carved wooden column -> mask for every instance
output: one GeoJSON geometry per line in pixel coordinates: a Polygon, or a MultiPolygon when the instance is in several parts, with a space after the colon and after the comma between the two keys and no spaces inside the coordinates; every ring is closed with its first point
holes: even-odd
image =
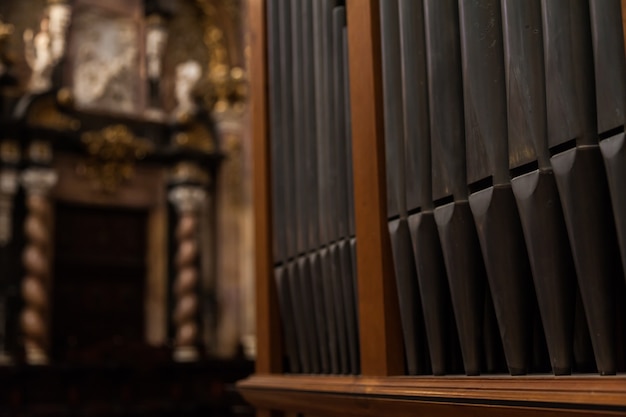
{"type": "Polygon", "coordinates": [[[25,273],[22,283],[22,293],[24,304],[21,319],[21,324],[24,341],[26,363],[34,365],[46,364],[48,360],[49,326],[50,316],[50,303],[52,244],[52,206],[48,196],[57,181],[57,175],[55,171],[44,166],[51,162],[51,150],[48,144],[41,142],[35,142],[30,146],[29,153],[30,160],[37,166],[26,169],[21,176],[21,181],[26,193],[27,216],[25,222],[24,228],[26,243],[23,253],[23,261],[25,273]]]}
{"type": "MultiPolygon", "coordinates": [[[[200,245],[199,232],[199,217],[207,197],[207,193],[203,185],[193,181],[175,181],[180,184],[173,187],[169,193],[169,199],[175,207],[179,216],[175,236],[177,243],[177,249],[174,262],[176,267],[176,274],[174,285],[175,306],[174,310],[175,338],[174,360],[181,362],[196,361],[199,356],[198,350],[199,334],[199,279],[200,275],[199,264],[200,245]]],[[[181,180],[180,175],[186,175],[192,171],[202,172],[198,167],[181,164],[173,176],[175,180],[181,180]]]]}

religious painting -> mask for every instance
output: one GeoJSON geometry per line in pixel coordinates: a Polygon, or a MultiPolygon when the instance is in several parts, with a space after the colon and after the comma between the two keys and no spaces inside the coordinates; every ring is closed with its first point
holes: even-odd
{"type": "Polygon", "coordinates": [[[77,107],[88,110],[111,113],[139,113],[143,108],[143,101],[142,28],[141,21],[135,17],[134,4],[138,1],[132,1],[120,8],[100,6],[76,7],[70,32],[70,79],[77,107]]]}

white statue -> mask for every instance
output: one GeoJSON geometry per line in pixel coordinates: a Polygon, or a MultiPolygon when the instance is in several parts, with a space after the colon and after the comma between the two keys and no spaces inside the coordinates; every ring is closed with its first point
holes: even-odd
{"type": "Polygon", "coordinates": [[[51,50],[54,61],[57,62],[62,58],[65,52],[66,38],[66,33],[69,23],[71,15],[71,8],[68,4],[60,3],[54,3],[48,6],[49,26],[49,32],[51,39],[51,50]]]}
{"type": "Polygon", "coordinates": [[[46,91],[51,87],[51,80],[53,68],[63,56],[65,50],[66,36],[66,31],[69,21],[71,10],[69,6],[63,3],[57,2],[49,5],[44,16],[41,21],[39,32],[35,35],[31,29],[25,30],[23,35],[25,47],[25,58],[32,71],[28,86],[29,91],[34,93],[46,91]]]}
{"type": "Polygon", "coordinates": [[[160,80],[162,76],[162,62],[168,36],[168,33],[164,25],[163,19],[155,14],[148,17],[148,23],[146,29],[146,64],[148,83],[148,105],[153,115],[161,117],[160,94],[160,80]]]}
{"type": "Polygon", "coordinates": [[[192,90],[200,79],[202,72],[201,66],[196,60],[189,60],[177,65],[176,69],[175,90],[175,94],[177,102],[177,106],[174,110],[175,116],[180,116],[186,114],[193,114],[197,108],[192,96],[192,90]]]}
{"type": "Polygon", "coordinates": [[[25,58],[32,71],[28,86],[28,90],[34,93],[48,90],[51,86],[51,77],[55,62],[52,55],[51,46],[51,40],[49,32],[49,21],[46,16],[41,20],[40,27],[40,31],[34,36],[33,31],[29,29],[25,30],[23,37],[25,45],[25,58]]]}
{"type": "Polygon", "coordinates": [[[151,80],[158,80],[161,76],[161,65],[163,52],[167,41],[167,32],[159,27],[151,27],[147,29],[146,42],[147,77],[151,80]]]}

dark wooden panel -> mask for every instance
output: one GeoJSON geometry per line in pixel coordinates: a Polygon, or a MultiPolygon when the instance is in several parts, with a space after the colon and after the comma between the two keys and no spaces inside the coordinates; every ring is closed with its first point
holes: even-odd
{"type": "Polygon", "coordinates": [[[95,263],[106,264],[110,259],[118,263],[134,263],[138,258],[143,265],[146,249],[146,218],[147,212],[138,210],[109,209],[67,204],[58,204],[55,213],[56,218],[55,233],[56,237],[55,258],[63,262],[80,262],[85,260],[95,263]]]}
{"type": "Polygon", "coordinates": [[[143,211],[97,208],[77,205],[57,204],[55,232],[56,239],[53,296],[53,355],[60,359],[70,359],[78,356],[98,360],[98,351],[108,346],[143,343],[144,321],[146,260],[147,212],[143,211]]]}

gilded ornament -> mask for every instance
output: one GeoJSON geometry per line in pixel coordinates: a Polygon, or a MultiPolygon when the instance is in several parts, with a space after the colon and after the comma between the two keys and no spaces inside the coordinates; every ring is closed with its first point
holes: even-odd
{"type": "Polygon", "coordinates": [[[88,160],[77,167],[77,173],[90,179],[93,183],[95,188],[106,193],[114,193],[120,185],[132,178],[134,174],[134,166],[136,161],[144,158],[151,152],[153,147],[147,140],[136,137],[125,125],[120,124],[107,127],[100,131],[84,133],[81,139],[89,155],[88,160]]]}
{"type": "Polygon", "coordinates": [[[6,23],[4,23],[1,19],[0,22],[0,41],[4,40],[10,36],[13,32],[14,30],[14,26],[10,24],[6,23]]]}
{"type": "MultiPolygon", "coordinates": [[[[204,41],[209,53],[209,68],[206,76],[208,83],[203,92],[205,102],[214,113],[221,113],[233,108],[241,112],[247,93],[247,82],[244,69],[237,67],[233,67],[229,59],[226,41],[223,31],[217,24],[218,17],[216,7],[213,3],[207,0],[196,0],[197,4],[204,13],[205,27],[204,41]]],[[[236,1],[226,0],[221,3],[223,9],[232,15],[237,13],[236,1]]]]}
{"type": "Polygon", "coordinates": [[[69,107],[73,106],[74,102],[74,98],[71,89],[70,89],[66,87],[59,89],[57,93],[57,101],[60,105],[65,107],[69,107]]]}
{"type": "Polygon", "coordinates": [[[40,140],[32,141],[28,148],[28,159],[32,162],[43,164],[48,164],[52,162],[53,157],[51,144],[49,142],[40,140]]]}
{"type": "Polygon", "coordinates": [[[12,61],[9,57],[7,53],[7,41],[14,30],[13,25],[5,23],[0,19],[0,76],[2,76],[9,71],[8,70],[11,65],[12,61]]]}
{"type": "MultiPolygon", "coordinates": [[[[80,127],[80,121],[64,114],[58,108],[56,98],[52,96],[48,96],[37,99],[31,108],[28,115],[27,122],[32,126],[61,131],[68,130],[77,131],[80,127]]],[[[64,105],[68,99],[67,92],[58,91],[62,100],[58,103],[64,105]]],[[[69,99],[72,98],[70,93],[69,99]]]]}
{"type": "Polygon", "coordinates": [[[195,163],[189,162],[181,162],[172,169],[169,176],[171,181],[177,183],[184,183],[191,182],[205,185],[209,185],[211,181],[210,174],[195,163]]]}
{"type": "Polygon", "coordinates": [[[0,145],[0,160],[5,164],[16,164],[20,161],[21,157],[21,152],[20,147],[18,142],[14,140],[4,140],[0,145]]]}
{"type": "Polygon", "coordinates": [[[215,151],[215,146],[213,136],[209,131],[206,126],[199,122],[195,122],[188,126],[186,130],[175,135],[173,139],[173,144],[178,147],[196,150],[206,153],[211,153],[215,151]]]}

